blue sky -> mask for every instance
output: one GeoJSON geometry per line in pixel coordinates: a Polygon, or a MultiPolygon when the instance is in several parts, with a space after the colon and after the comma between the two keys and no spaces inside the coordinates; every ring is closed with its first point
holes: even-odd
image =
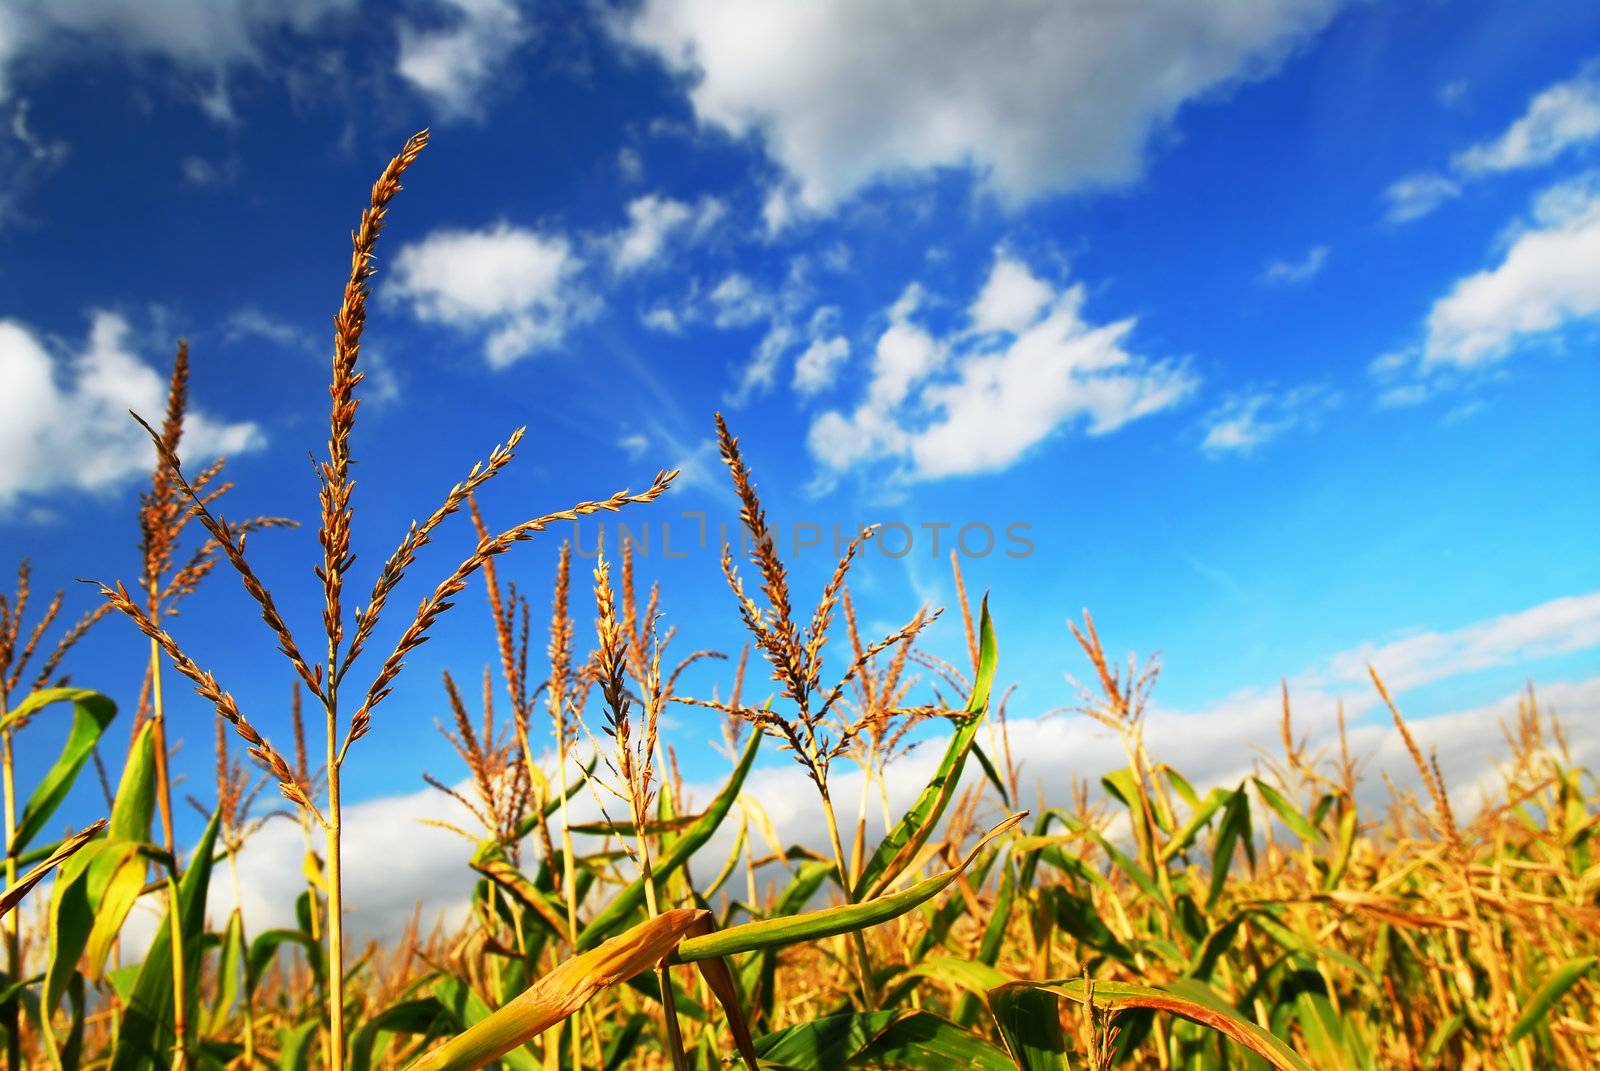
{"type": "MultiPolygon", "coordinates": [[[[192,341],[191,461],[228,452],[232,513],[315,517],[307,453],[323,448],[330,327],[366,187],[413,129],[433,129],[382,243],[357,450],[357,576],[514,426],[530,427],[516,464],[483,498],[490,519],[511,522],[683,467],[679,490],[626,520],[654,529],[644,576],[659,577],[683,650],[740,643],[713,546],[662,556],[662,523],[678,548],[736,515],[712,442],[712,411],[731,420],[778,526],[902,522],[915,538],[903,558],[868,550],[853,583],[868,623],[887,630],[925,601],[953,606],[945,552],[963,525],[985,525],[1000,538],[993,554],[964,563],[970,586],[990,590],[1019,717],[1071,703],[1062,672],[1081,672],[1063,621],[1087,605],[1112,649],[1162,653],[1161,708],[1249,739],[1264,697],[1286,676],[1314,711],[1343,696],[1363,719],[1374,715],[1360,664],[1374,658],[1418,718],[1480,711],[1479,762],[1497,737],[1488,709],[1530,677],[1556,688],[1575,721],[1600,710],[1600,591],[1596,331],[1600,307],[1600,11],[1587,4],[1257,2],[1200,6],[740,4],[518,5],[509,0],[424,0],[403,4],[81,1],[9,5],[0,25],[0,562],[30,556],[40,586],[67,585],[70,610],[90,604],[74,578],[136,575],[135,497],[149,459],[124,409],[154,410],[176,337],[192,341]],[[1022,525],[1032,553],[1007,558],[1006,526],[1022,525]]],[[[473,679],[493,653],[477,587],[419,656],[345,774],[352,798],[378,800],[460,772],[431,724],[443,711],[440,669],[473,679]]],[[[286,740],[288,676],[230,577],[217,576],[173,628],[270,735],[286,740]]],[[[256,566],[304,636],[317,629],[313,530],[253,537],[256,566]]],[[[125,621],[106,621],[70,665],[77,681],[134,702],[142,647],[125,621]]],[[[210,714],[179,699],[180,769],[208,785],[210,714]]],[[[396,617],[469,546],[464,522],[441,538],[396,601],[396,617]]],[[[691,779],[715,777],[710,728],[685,710],[674,733],[691,779]]],[[[557,537],[514,553],[506,573],[544,601],[557,537]]],[[[826,546],[797,557],[798,590],[814,594],[832,565],[826,546]]],[[[928,646],[957,657],[960,627],[947,617],[928,646]]],[[[51,725],[29,728],[23,757],[52,754],[51,725]]]]}

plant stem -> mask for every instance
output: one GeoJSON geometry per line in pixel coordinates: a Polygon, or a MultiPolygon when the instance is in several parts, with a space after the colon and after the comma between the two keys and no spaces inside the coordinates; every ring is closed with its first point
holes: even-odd
{"type": "MultiPolygon", "coordinates": [[[[253,995],[249,987],[249,976],[247,964],[240,964],[244,971],[241,992],[241,1005],[244,1021],[244,1067],[254,1068],[254,1028],[253,995]]],[[[236,912],[239,917],[240,942],[248,957],[249,946],[244,928],[241,887],[239,878],[236,848],[231,844],[226,848],[236,912]]]]}
{"type": "MultiPolygon", "coordinates": [[[[562,885],[566,906],[569,944],[574,955],[578,955],[577,898],[575,879],[574,843],[571,834],[568,806],[569,786],[568,782],[566,741],[562,739],[558,744],[559,781],[563,860],[562,873],[562,885]]],[[[582,1044],[577,1019],[573,1019],[571,1045],[573,1071],[579,1071],[582,1067],[582,1044]]]]}
{"type": "MultiPolygon", "coordinates": [[[[850,872],[847,866],[834,810],[829,792],[823,783],[819,781],[818,785],[842,889],[847,901],[853,902],[850,872]]],[[[854,963],[866,1010],[871,1010],[876,1007],[877,999],[872,982],[870,958],[864,937],[860,930],[853,930],[851,934],[854,957],[854,963]]]]}
{"type": "MultiPolygon", "coordinates": [[[[150,641],[150,669],[152,681],[152,730],[157,781],[157,800],[164,847],[171,857],[172,869],[168,884],[168,915],[172,962],[175,1041],[173,1071],[182,1071],[186,1064],[187,1020],[187,996],[186,962],[179,902],[176,892],[181,872],[174,837],[161,673],[161,650],[153,637],[150,641]]],[[[158,609],[153,582],[151,588],[151,620],[158,621],[158,609]]]]}
{"type": "Polygon", "coordinates": [[[328,814],[326,828],[327,859],[325,863],[328,899],[327,931],[328,937],[328,1005],[329,1027],[328,1064],[330,1071],[343,1071],[344,1062],[342,911],[340,768],[338,764],[336,694],[331,682],[326,702],[328,814]]]}
{"type": "MultiPolygon", "coordinates": [[[[0,732],[0,775],[3,779],[4,827],[6,846],[5,874],[7,888],[16,882],[17,876],[16,860],[12,845],[15,834],[15,792],[12,741],[12,734],[10,729],[0,732]]],[[[14,911],[5,919],[5,934],[8,980],[13,983],[21,977],[20,912],[14,911]]],[[[8,1003],[5,1018],[7,1037],[7,1067],[16,1071],[21,1069],[19,997],[8,1003]]],[[[6,697],[0,693],[0,718],[7,712],[6,697]]]]}

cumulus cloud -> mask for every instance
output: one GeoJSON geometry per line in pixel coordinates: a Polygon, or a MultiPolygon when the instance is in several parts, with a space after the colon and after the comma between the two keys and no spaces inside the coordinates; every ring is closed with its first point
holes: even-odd
{"type": "Polygon", "coordinates": [[[402,79],[430,100],[445,118],[480,118],[485,99],[504,72],[507,62],[515,50],[529,35],[518,8],[507,0],[437,0],[436,6],[449,10],[448,24],[442,28],[420,29],[406,20],[399,24],[399,52],[395,69],[402,79]]]}
{"type": "Polygon", "coordinates": [[[1134,181],[1140,176],[1146,144],[1191,100],[1273,72],[1288,51],[1323,27],[1338,5],[1334,0],[1264,0],[1246,5],[1165,3],[1108,5],[1089,0],[1015,0],[999,4],[863,4],[842,0],[796,5],[774,0],[648,0],[611,21],[617,37],[656,56],[683,79],[700,122],[740,137],[756,133],[792,181],[768,200],[768,225],[781,227],[794,213],[794,201],[811,210],[828,208],[872,182],[936,168],[971,167],[997,194],[1014,203],[1050,192],[1134,181]]]}
{"type": "Polygon", "coordinates": [[[1310,249],[1301,259],[1276,259],[1269,262],[1263,270],[1261,277],[1263,283],[1277,285],[1295,285],[1307,282],[1320,273],[1326,262],[1330,249],[1325,245],[1319,245],[1310,249]]]}
{"type": "Polygon", "coordinates": [[[1573,321],[1600,315],[1600,182],[1591,177],[1547,190],[1535,205],[1534,224],[1515,236],[1498,265],[1459,280],[1448,294],[1435,303],[1428,316],[1422,359],[1423,367],[1446,365],[1469,367],[1508,357],[1517,342],[1553,331],[1573,321]]]}
{"type": "Polygon", "coordinates": [[[1321,385],[1307,385],[1285,391],[1257,390],[1232,395],[1205,417],[1206,435],[1200,448],[1209,455],[1248,454],[1263,444],[1296,427],[1314,423],[1322,413],[1338,403],[1338,395],[1321,385]]]}
{"type": "Polygon", "coordinates": [[[1500,239],[1497,264],[1457,280],[1431,307],[1417,340],[1372,361],[1367,369],[1378,390],[1377,405],[1388,408],[1415,406],[1462,386],[1481,382],[1488,370],[1538,345],[1561,345],[1564,330],[1600,319],[1600,170],[1550,187],[1537,196],[1527,219],[1512,226],[1500,239]]]}
{"type": "Polygon", "coordinates": [[[816,394],[832,386],[849,355],[849,343],[844,337],[835,335],[825,338],[814,339],[796,361],[793,383],[794,390],[803,395],[816,394]]]}
{"type": "Polygon", "coordinates": [[[571,325],[593,317],[597,304],[575,281],[583,264],[565,237],[546,235],[503,222],[480,230],[441,229],[401,249],[394,259],[394,272],[384,291],[388,300],[405,302],[417,318],[484,335],[484,354],[490,366],[497,369],[560,343],[571,325]]]}
{"type": "Polygon", "coordinates": [[[1108,434],[1131,421],[1176,405],[1193,391],[1198,381],[1181,363],[1149,360],[1129,352],[1125,343],[1136,322],[1129,319],[1098,326],[1084,318],[1085,289],[1080,283],[1058,288],[1037,278],[1026,265],[1001,251],[984,287],[967,311],[967,328],[937,333],[918,319],[925,295],[914,283],[888,312],[888,324],[877,340],[866,396],[850,414],[831,409],[814,420],[807,439],[812,455],[834,471],[883,458],[899,463],[910,478],[926,479],[1004,469],[1057,430],[1080,424],[1089,435],[1108,434]]]}
{"type": "MultiPolygon", "coordinates": [[[[133,350],[128,321],[112,312],[93,313],[88,337],[81,350],[58,359],[42,338],[21,322],[0,318],[0,491],[0,505],[10,507],[21,497],[65,489],[102,492],[149,474],[156,458],[146,434],[127,415],[129,408],[156,422],[164,410],[168,377],[133,350]]],[[[182,454],[192,461],[259,448],[265,440],[255,423],[222,421],[195,408],[186,420],[182,454]]]]}
{"type": "Polygon", "coordinates": [[[1568,150],[1600,138],[1600,60],[1587,64],[1575,78],[1549,87],[1531,100],[1525,113],[1497,138],[1471,147],[1457,155],[1453,162],[1457,169],[1469,175],[1518,169],[1547,164],[1568,150]]]}
{"type": "Polygon", "coordinates": [[[726,214],[726,204],[720,199],[707,196],[694,205],[652,193],[632,200],[627,207],[628,224],[602,243],[608,247],[613,270],[619,274],[627,274],[656,264],[662,259],[669,240],[681,235],[693,242],[703,238],[726,214]]]}

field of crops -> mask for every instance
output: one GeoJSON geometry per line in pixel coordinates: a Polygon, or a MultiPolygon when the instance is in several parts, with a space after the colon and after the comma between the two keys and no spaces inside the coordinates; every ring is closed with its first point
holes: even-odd
{"type": "Polygon", "coordinates": [[[850,564],[871,530],[852,542],[814,605],[794,592],[736,437],[718,416],[718,442],[747,533],[748,556],[723,551],[728,597],[750,639],[714,695],[680,692],[680,673],[708,653],[672,651],[659,591],[639,592],[629,545],[605,549],[591,575],[564,550],[549,594],[526,595],[496,575],[503,555],[557,523],[604,511],[647,509],[678,474],[493,532],[474,496],[513,460],[521,432],[496,448],[405,535],[367,588],[353,585],[351,474],[373,251],[403,174],[427,145],[421,133],[383,171],[355,233],[350,278],[337,314],[327,452],[318,462],[323,634],[294,634],[250,564],[245,536],[289,520],[227,518],[222,463],[195,471],[182,461],[188,355],[178,350],[165,418],[146,427],[160,457],[141,505],[142,574],[99,585],[97,608],[74,623],[61,618],[63,598],[31,597],[27,567],[0,606],[0,705],[7,857],[5,981],[0,1013],[11,1068],[214,1068],[797,1068],[1592,1068],[1600,1065],[1600,866],[1593,852],[1600,793],[1531,689],[1503,739],[1504,785],[1489,805],[1469,815],[1372,675],[1426,791],[1395,790],[1383,814],[1357,807],[1360,755],[1308,753],[1284,694],[1281,741],[1242,783],[1195,786],[1146,742],[1144,716],[1155,672],[1109,658],[1088,615],[1074,629],[1088,683],[1077,710],[1121,739],[1127,764],[1078,789],[1073,807],[1038,810],[1006,729],[1004,627],[954,576],[969,660],[950,665],[917,648],[936,612],[918,611],[888,636],[862,635],[848,589],[850,564]],[[412,929],[388,947],[353,949],[344,932],[341,782],[409,656],[480,581],[499,641],[480,704],[445,679],[464,782],[435,784],[475,818],[472,912],[458,931],[412,929]],[[186,654],[173,611],[215,572],[242,578],[295,686],[294,744],[281,751],[259,733],[227,688],[186,654]],[[242,912],[207,918],[207,894],[231,878],[274,786],[305,831],[306,867],[295,927],[249,933],[242,912]],[[216,784],[190,790],[207,823],[197,845],[176,843],[164,691],[189,685],[216,708],[216,784]],[[782,751],[804,771],[825,853],[777,843],[745,783],[759,755],[782,751]],[[677,704],[722,720],[730,767],[713,798],[690,799],[659,730],[677,704]],[[366,651],[418,553],[456,513],[476,525],[459,565],[428,591],[391,648],[366,651]],[[132,688],[73,662],[73,646],[89,629],[138,628],[151,644],[142,692],[132,688]],[[890,814],[886,774],[914,732],[941,741],[936,773],[905,813],[890,814]],[[70,793],[104,793],[104,821],[63,837],[57,812],[70,793]],[[30,754],[30,721],[71,722],[59,757],[30,754]],[[148,948],[122,939],[138,903],[156,905],[164,920],[148,948]],[[107,769],[96,746],[114,728],[132,739],[123,768],[107,769]],[[835,765],[862,772],[860,795],[834,799],[835,765]],[[580,795],[601,801],[603,821],[579,821],[567,804],[580,795]]]}

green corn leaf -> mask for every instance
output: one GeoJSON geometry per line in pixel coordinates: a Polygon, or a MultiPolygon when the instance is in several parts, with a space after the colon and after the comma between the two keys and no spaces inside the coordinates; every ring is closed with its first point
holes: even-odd
{"type": "Polygon", "coordinates": [[[149,842],[156,803],[156,768],[152,722],[146,722],[139,730],[131,745],[115,795],[110,820],[109,836],[113,839],[138,842],[149,842]]]}
{"type": "Polygon", "coordinates": [[[448,1008],[433,996],[402,1001],[383,1010],[365,1020],[352,1036],[349,1048],[348,1071],[370,1071],[375,1055],[380,1055],[379,1044],[382,1034],[420,1035],[424,1039],[446,1028],[459,1030],[463,1027],[448,1008]]]}
{"type": "Polygon", "coordinates": [[[903,1013],[889,1010],[873,1012],[827,1016],[763,1036],[755,1041],[758,1055],[765,1066],[798,1071],[829,1071],[847,1067],[854,1058],[903,1013]]]}
{"type": "Polygon", "coordinates": [[[1349,802],[1339,819],[1337,833],[1338,838],[1336,855],[1322,882],[1322,888],[1326,891],[1336,889],[1348,868],[1351,859],[1358,830],[1358,815],[1354,802],[1349,802]]]}
{"type": "Polygon", "coordinates": [[[984,774],[996,790],[1006,808],[1010,809],[1013,805],[1009,792],[996,767],[981,746],[974,740],[972,747],[972,754],[979,764],[984,774]]]}
{"type": "MultiPolygon", "coordinates": [[[[670,849],[651,864],[657,882],[665,881],[711,838],[735,802],[752,767],[762,734],[753,732],[728,782],[695,824],[683,832],[670,849]]],[[[592,949],[623,924],[645,902],[643,878],[634,881],[614,896],[607,906],[595,914],[579,933],[578,947],[581,952],[592,949]]]]}
{"type": "Polygon", "coordinates": [[[74,707],[73,719],[61,753],[42,779],[22,809],[8,851],[11,856],[19,855],[42,829],[64,800],[103,732],[115,716],[116,706],[112,700],[92,690],[73,688],[51,688],[36,692],[26,698],[4,721],[9,724],[58,702],[70,702],[74,707]]]}
{"type": "MultiPolygon", "coordinates": [[[[1221,1033],[1264,1060],[1277,1071],[1313,1071],[1312,1067],[1281,1039],[1247,1019],[1198,982],[1189,981],[1180,992],[1178,987],[1157,987],[1110,981],[1092,983],[1092,998],[1095,1005],[1112,1011],[1144,1009],[1177,1015],[1221,1033]]],[[[997,997],[1014,1000],[1017,989],[1028,989],[1083,1004],[1086,1000],[1087,986],[1082,978],[1049,982],[1019,982],[1006,985],[991,993],[991,1007],[997,997]]],[[[1046,1011],[1042,1005],[1034,1005],[1029,1013],[1056,1022],[1058,1013],[1053,1005],[1046,1011]]],[[[1034,1065],[1024,1064],[1019,1060],[1019,1065],[1030,1071],[1034,1065]]],[[[1039,1066],[1061,1067],[1065,1064],[1040,1064],[1039,1066]]]]}
{"type": "Polygon", "coordinates": [[[48,960],[42,999],[49,1012],[55,1011],[70,979],[76,975],[78,962],[93,926],[94,914],[89,898],[87,873],[104,853],[105,841],[88,845],[62,866],[53,885],[47,938],[48,960]]]}
{"type": "Polygon", "coordinates": [[[832,1071],[843,1068],[887,1067],[933,1071],[961,1068],[979,1071],[1011,1071],[1012,1065],[1004,1051],[930,1012],[895,1010],[827,1016],[758,1038],[755,1046],[764,1066],[796,1071],[832,1071]]]}
{"type": "Polygon", "coordinates": [[[148,867],[143,845],[108,840],[104,853],[109,859],[96,865],[111,868],[103,883],[99,884],[99,875],[90,874],[90,901],[94,908],[94,922],[83,954],[86,978],[96,980],[103,976],[105,965],[124,923],[143,889],[148,867]]]}
{"type": "Polygon", "coordinates": [[[1158,766],[1156,772],[1166,777],[1169,783],[1179,795],[1193,810],[1201,807],[1201,800],[1191,783],[1176,770],[1163,763],[1158,766]]]}
{"type": "Polygon", "coordinates": [[[1013,827],[1025,817],[1025,812],[1014,815],[997,825],[979,841],[958,866],[917,883],[900,893],[882,896],[860,903],[849,903],[802,914],[778,917],[746,923],[702,936],[687,938],[679,945],[674,958],[676,962],[689,962],[824,938],[871,927],[902,915],[946,889],[987,844],[1013,827]]]}
{"type": "Polygon", "coordinates": [[[222,954],[218,963],[217,984],[211,1019],[211,1033],[218,1033],[226,1022],[241,994],[242,976],[246,961],[246,949],[241,911],[236,907],[230,915],[222,943],[222,954]]]}
{"type": "Polygon", "coordinates": [[[1068,1071],[1067,1044],[1061,1025],[1057,996],[1028,983],[1008,983],[990,990],[987,999],[1007,1049],[1018,1071],[1068,1071]]]}
{"type": "Polygon", "coordinates": [[[83,958],[87,960],[87,976],[92,979],[99,979],[109,948],[144,884],[147,866],[138,843],[101,838],[90,843],[62,867],[54,884],[48,933],[48,961],[44,994],[45,1005],[53,1013],[83,958]]]}
{"type": "Polygon", "coordinates": [[[1155,879],[1139,862],[1120,849],[1095,828],[1074,815],[1066,815],[1065,820],[1069,827],[1091,840],[1104,851],[1113,864],[1122,871],[1153,901],[1170,912],[1170,908],[1155,879]]]}
{"type": "Polygon", "coordinates": [[[628,1017],[621,1030],[615,1033],[606,1045],[603,1062],[603,1071],[622,1071],[635,1051],[649,1021],[647,1016],[641,1013],[634,1013],[628,1017]]]}
{"type": "Polygon", "coordinates": [[[312,1053],[316,1046],[320,1022],[313,1017],[279,1032],[280,1044],[280,1055],[277,1065],[278,1071],[309,1071],[312,1053]]]}
{"type": "Polygon", "coordinates": [[[1309,842],[1322,839],[1322,832],[1290,802],[1260,778],[1252,778],[1258,794],[1264,803],[1275,812],[1289,830],[1301,839],[1309,842]]]}
{"type": "Polygon", "coordinates": [[[983,999],[992,990],[1014,979],[992,966],[954,957],[932,957],[908,968],[905,972],[906,978],[929,978],[947,983],[967,993],[983,999]]]}
{"type": "Polygon", "coordinates": [[[1569,959],[1551,972],[1530,999],[1506,1038],[1510,1044],[1515,1044],[1539,1026],[1549,1014],[1555,1004],[1600,962],[1600,957],[1589,955],[1569,959]]]}
{"type": "Polygon", "coordinates": [[[315,983],[319,990],[323,987],[324,960],[325,954],[320,944],[312,939],[304,930],[275,929],[262,932],[251,942],[246,962],[246,992],[254,994],[278,950],[283,944],[297,944],[305,950],[315,983]]]}
{"type": "MultiPolygon", "coordinates": [[[[173,1044],[173,1008],[171,926],[170,915],[163,918],[139,971],[124,1014],[108,1071],[135,1071],[152,1066],[164,1067],[173,1044]]],[[[205,902],[212,870],[214,850],[219,828],[219,816],[214,812],[195,850],[189,866],[176,890],[176,910],[190,972],[186,976],[198,982],[199,942],[203,927],[205,902]]]]}
{"type": "Polygon", "coordinates": [[[933,777],[910,809],[886,835],[866,864],[852,891],[852,899],[861,900],[876,895],[889,885],[912,860],[934,830],[958,787],[966,758],[972,747],[987,708],[996,666],[996,642],[985,595],[980,612],[980,658],[973,689],[961,720],[933,777]]]}
{"type": "Polygon", "coordinates": [[[1242,842],[1247,851],[1252,851],[1250,812],[1248,799],[1242,786],[1227,795],[1213,848],[1211,881],[1205,906],[1210,911],[1220,897],[1227,883],[1227,876],[1234,859],[1236,846],[1242,842]]]}
{"type": "Polygon", "coordinates": [[[1056,924],[1063,931],[1097,951],[1125,964],[1133,965],[1134,954],[1105,924],[1090,899],[1076,895],[1063,885],[1047,891],[1054,893],[1050,898],[1056,924]]]}
{"type": "Polygon", "coordinates": [[[1194,808],[1190,816],[1169,839],[1159,852],[1159,861],[1165,862],[1191,847],[1198,834],[1209,822],[1213,816],[1228,800],[1229,792],[1214,787],[1194,808]]]}

